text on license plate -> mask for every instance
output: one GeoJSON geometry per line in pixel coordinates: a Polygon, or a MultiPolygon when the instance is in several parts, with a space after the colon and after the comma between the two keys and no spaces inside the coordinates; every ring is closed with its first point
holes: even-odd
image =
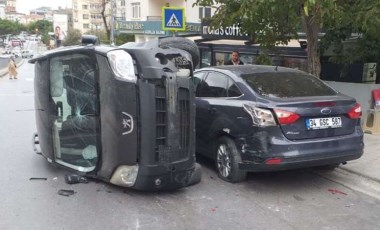
{"type": "Polygon", "coordinates": [[[326,118],[320,118],[306,119],[306,125],[307,129],[318,129],[333,128],[337,128],[342,126],[341,117],[330,117],[326,118]]]}

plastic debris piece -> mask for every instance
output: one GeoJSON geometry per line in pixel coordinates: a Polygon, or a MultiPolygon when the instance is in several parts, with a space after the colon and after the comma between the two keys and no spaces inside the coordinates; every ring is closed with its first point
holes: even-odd
{"type": "Polygon", "coordinates": [[[67,197],[76,193],[74,190],[72,190],[60,189],[58,192],[58,194],[63,196],[67,196],[67,197]]]}
{"type": "Polygon", "coordinates": [[[28,180],[45,180],[46,182],[47,178],[41,178],[43,177],[40,178],[36,177],[32,177],[28,180]]]}
{"type": "Polygon", "coordinates": [[[333,194],[336,194],[347,195],[347,193],[345,193],[339,190],[335,189],[329,189],[327,190],[333,194]]]}
{"type": "Polygon", "coordinates": [[[65,180],[67,184],[71,184],[84,183],[88,183],[88,181],[86,177],[81,176],[73,174],[74,175],[65,175],[65,180]]]}

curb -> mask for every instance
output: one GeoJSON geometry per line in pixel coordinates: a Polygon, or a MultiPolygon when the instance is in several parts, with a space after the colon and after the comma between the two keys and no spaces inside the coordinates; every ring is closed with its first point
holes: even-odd
{"type": "Polygon", "coordinates": [[[375,181],[375,182],[380,183],[380,179],[378,178],[373,177],[357,171],[356,170],[352,170],[344,166],[343,167],[341,166],[338,168],[340,169],[347,172],[354,174],[355,174],[364,178],[375,181]]]}
{"type": "Polygon", "coordinates": [[[357,191],[375,198],[380,200],[380,183],[371,179],[362,176],[356,173],[352,173],[346,170],[342,170],[340,167],[332,171],[312,171],[316,174],[326,179],[339,184],[345,187],[354,191],[357,191]]]}

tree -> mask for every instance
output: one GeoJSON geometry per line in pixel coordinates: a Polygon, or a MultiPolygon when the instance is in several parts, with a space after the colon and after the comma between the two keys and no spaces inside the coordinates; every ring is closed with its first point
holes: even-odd
{"type": "Polygon", "coordinates": [[[130,34],[124,34],[122,33],[116,36],[116,42],[115,40],[116,45],[119,45],[117,46],[124,44],[128,42],[134,42],[135,40],[134,36],[130,34]]]}
{"type": "Polygon", "coordinates": [[[65,39],[64,42],[64,46],[77,45],[81,44],[81,39],[82,35],[80,30],[76,29],[73,29],[69,28],[65,39]]]}
{"type": "Polygon", "coordinates": [[[53,23],[47,20],[40,20],[33,22],[29,23],[27,27],[28,27],[29,32],[33,33],[37,33],[35,32],[38,31],[38,33],[43,34],[54,31],[53,28],[53,23]]]}
{"type": "Polygon", "coordinates": [[[376,62],[380,60],[380,19],[378,15],[380,15],[380,2],[376,0],[350,0],[348,1],[342,1],[339,6],[341,9],[339,13],[330,18],[327,18],[325,25],[327,29],[326,36],[322,37],[321,44],[322,52],[328,50],[333,50],[333,55],[330,61],[345,65],[360,61],[363,62],[376,62]],[[356,34],[356,38],[352,39],[352,34],[356,34]]]}
{"type": "MultiPolygon", "coordinates": [[[[87,3],[95,6],[97,10],[94,12],[96,12],[101,15],[102,21],[108,38],[110,38],[111,34],[110,23],[109,19],[110,17],[111,16],[109,11],[107,10],[111,7],[109,7],[112,1],[113,0],[88,0],[87,3]]],[[[95,23],[98,24],[97,19],[93,19],[97,22],[95,23]]]]}
{"type": "Polygon", "coordinates": [[[0,35],[12,34],[14,35],[21,31],[22,29],[22,25],[17,22],[15,22],[13,21],[0,19],[0,35]]]}
{"type": "MultiPolygon", "coordinates": [[[[111,0],[100,0],[101,8],[100,14],[101,14],[105,28],[107,35],[108,39],[109,38],[111,37],[111,33],[109,23],[107,22],[107,18],[110,16],[106,14],[107,5],[110,4],[111,4],[111,0]]],[[[112,15],[112,12],[111,13],[112,15]]]]}
{"type": "MultiPolygon", "coordinates": [[[[287,44],[290,39],[294,38],[298,38],[297,32],[299,32],[302,27],[305,32],[307,40],[308,70],[313,75],[319,76],[321,68],[320,63],[320,53],[318,41],[318,36],[322,28],[326,28],[325,25],[330,25],[329,20],[336,21],[338,15],[344,14],[344,10],[341,6],[350,2],[362,2],[360,13],[356,13],[358,17],[367,18],[363,24],[367,29],[374,27],[372,26],[378,22],[371,22],[366,13],[366,9],[371,9],[374,11],[372,15],[379,19],[376,15],[377,10],[373,10],[371,7],[378,4],[379,0],[276,0],[197,0],[195,5],[206,6],[216,6],[216,12],[212,19],[212,25],[217,26],[224,26],[235,23],[240,23],[243,31],[251,35],[252,42],[258,43],[264,48],[272,48],[278,44],[287,44]],[[371,5],[364,8],[364,2],[371,5]]],[[[349,22],[358,18],[349,18],[349,22]]]]}

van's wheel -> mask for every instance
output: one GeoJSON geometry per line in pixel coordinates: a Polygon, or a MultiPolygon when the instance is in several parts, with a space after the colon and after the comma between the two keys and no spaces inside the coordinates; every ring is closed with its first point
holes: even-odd
{"type": "Polygon", "coordinates": [[[198,48],[194,41],[181,37],[167,37],[165,38],[161,38],[159,41],[159,47],[166,49],[169,48],[174,48],[181,49],[188,52],[192,57],[193,67],[194,68],[199,65],[200,57],[199,49],[198,48]]]}
{"type": "Polygon", "coordinates": [[[241,157],[239,151],[238,151],[234,142],[231,138],[225,137],[221,137],[218,141],[216,152],[215,162],[218,176],[223,180],[233,183],[240,182],[246,179],[247,172],[239,169],[238,165],[241,161],[241,157]]]}

